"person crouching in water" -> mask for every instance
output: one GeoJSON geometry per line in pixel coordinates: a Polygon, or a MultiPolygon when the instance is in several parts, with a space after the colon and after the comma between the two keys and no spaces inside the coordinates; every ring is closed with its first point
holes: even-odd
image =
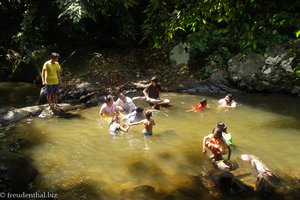
{"type": "Polygon", "coordinates": [[[153,127],[155,124],[155,122],[152,118],[151,120],[152,114],[152,112],[150,111],[146,111],[145,114],[146,119],[141,120],[141,121],[130,123],[128,124],[131,126],[133,125],[144,124],[144,128],[142,132],[144,136],[152,136],[153,134],[153,127]]]}
{"type": "Polygon", "coordinates": [[[221,160],[223,159],[223,155],[227,153],[226,149],[228,149],[228,155],[227,159],[229,160],[231,155],[231,149],[222,136],[222,129],[218,128],[214,128],[212,134],[210,134],[204,137],[203,142],[203,153],[206,154],[207,152],[207,148],[210,150],[213,155],[209,158],[211,158],[213,162],[216,161],[221,160]]]}

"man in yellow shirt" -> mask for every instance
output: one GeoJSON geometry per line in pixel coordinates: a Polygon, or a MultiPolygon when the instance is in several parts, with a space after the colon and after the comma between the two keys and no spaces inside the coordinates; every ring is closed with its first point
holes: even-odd
{"type": "Polygon", "coordinates": [[[55,109],[58,109],[58,104],[57,106],[58,101],[59,85],[61,81],[60,71],[61,69],[60,65],[58,62],[59,54],[54,52],[51,55],[51,59],[45,62],[43,66],[42,73],[42,81],[44,86],[45,84],[45,95],[47,96],[48,108],[49,110],[51,107],[51,103],[53,98],[53,100],[55,105],[54,106],[55,109]]]}

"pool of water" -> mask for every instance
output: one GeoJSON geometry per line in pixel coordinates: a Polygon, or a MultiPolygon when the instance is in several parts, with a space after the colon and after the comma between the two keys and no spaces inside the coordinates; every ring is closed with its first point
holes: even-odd
{"type": "MultiPolygon", "coordinates": [[[[22,149],[22,152],[32,158],[34,166],[38,169],[39,174],[33,186],[39,189],[69,190],[83,184],[89,188],[81,187],[75,196],[82,195],[89,198],[104,199],[103,194],[118,194],[125,189],[134,187],[138,185],[149,185],[154,187],[156,191],[162,191],[169,192],[190,184],[190,177],[200,175],[211,166],[207,159],[202,153],[202,140],[204,136],[210,133],[218,121],[223,121],[228,127],[228,131],[232,134],[234,146],[232,153],[233,160],[243,153],[257,155],[268,167],[276,172],[293,177],[300,177],[300,127],[299,98],[280,95],[264,95],[252,94],[235,96],[238,104],[237,109],[222,109],[217,107],[217,100],[224,95],[205,96],[184,94],[164,93],[163,97],[171,99],[172,106],[153,113],[153,118],[156,123],[153,132],[153,136],[146,138],[141,135],[142,125],[132,126],[128,132],[118,136],[111,136],[108,132],[109,118],[99,118],[99,106],[83,110],[72,111],[72,118],[60,118],[44,119],[32,118],[24,120],[1,135],[2,142],[16,138],[23,138],[30,141],[30,145],[22,149]],[[190,107],[198,102],[201,97],[208,98],[208,108],[198,112],[186,112],[190,107]]],[[[146,103],[140,100],[135,103],[147,107],[146,103]]]]}

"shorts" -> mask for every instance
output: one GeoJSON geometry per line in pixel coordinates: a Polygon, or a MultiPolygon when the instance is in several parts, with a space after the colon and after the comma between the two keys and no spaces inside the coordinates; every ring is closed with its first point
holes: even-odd
{"type": "Polygon", "coordinates": [[[55,84],[57,85],[45,85],[45,90],[44,91],[45,95],[54,94],[59,94],[59,85],[55,84]]]}
{"type": "Polygon", "coordinates": [[[142,134],[145,136],[152,136],[152,133],[148,132],[143,132],[142,134]]]}

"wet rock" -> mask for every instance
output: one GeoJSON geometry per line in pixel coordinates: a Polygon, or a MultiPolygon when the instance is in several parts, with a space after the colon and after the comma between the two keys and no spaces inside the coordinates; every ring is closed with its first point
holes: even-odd
{"type": "Polygon", "coordinates": [[[0,111],[3,113],[0,117],[0,126],[6,126],[10,124],[18,121],[25,118],[25,117],[34,116],[38,115],[44,108],[46,106],[29,106],[31,107],[19,108],[13,108],[7,109],[0,111]]]}
{"type": "Polygon", "coordinates": [[[240,54],[235,56],[228,61],[228,77],[232,84],[237,85],[241,89],[248,91],[255,92],[278,92],[291,94],[295,95],[299,95],[299,93],[295,88],[300,85],[300,79],[295,75],[294,68],[299,65],[299,60],[296,58],[299,57],[299,46],[295,45],[280,45],[282,46],[277,46],[267,49],[263,56],[262,54],[240,54]]]}
{"type": "Polygon", "coordinates": [[[30,106],[31,107],[18,108],[0,109],[0,114],[1,112],[0,119],[0,127],[3,127],[21,120],[27,117],[40,115],[41,118],[48,118],[53,116],[54,115],[60,115],[58,116],[64,115],[66,111],[78,108],[78,107],[82,107],[81,105],[75,106],[73,106],[69,104],[59,104],[59,110],[55,110],[49,109],[51,110],[46,110],[46,105],[30,106]]]}

